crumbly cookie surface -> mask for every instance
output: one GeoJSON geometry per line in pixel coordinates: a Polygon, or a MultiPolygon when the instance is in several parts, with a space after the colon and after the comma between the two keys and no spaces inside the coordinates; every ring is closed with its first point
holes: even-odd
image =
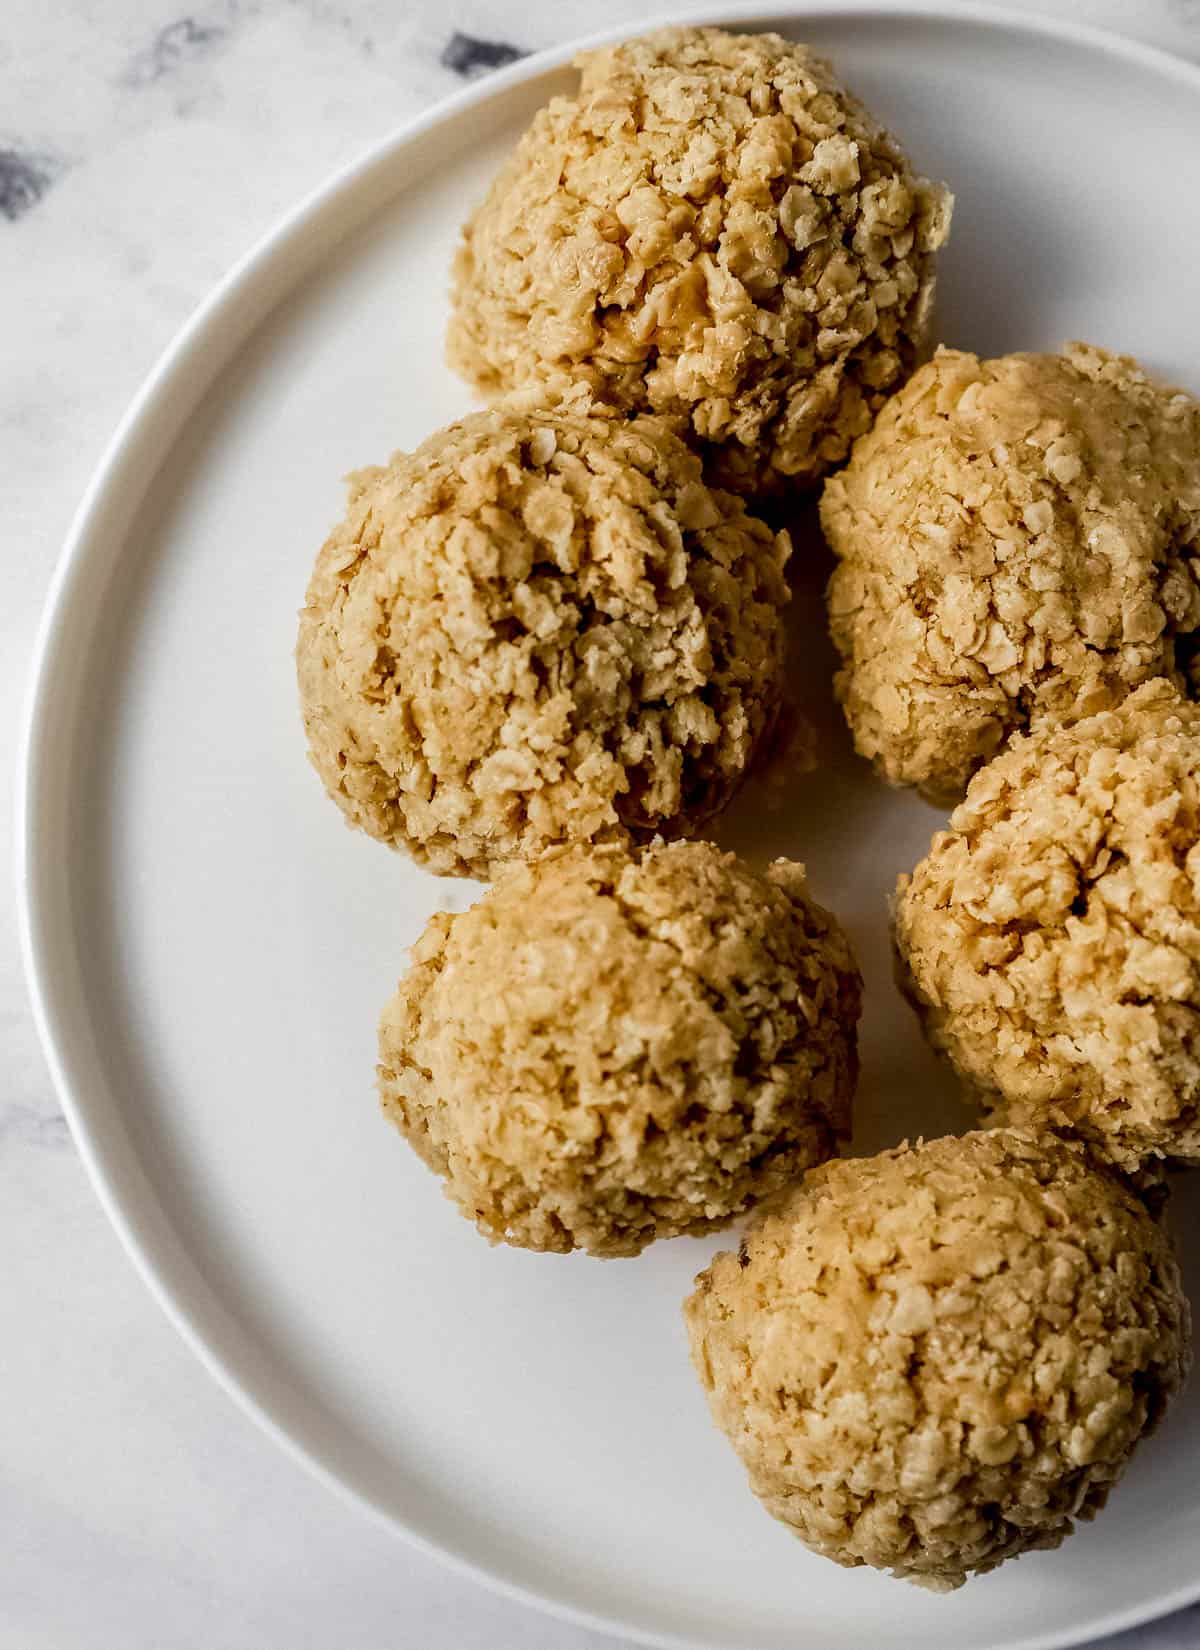
{"type": "Polygon", "coordinates": [[[506,409],[476,414],[433,436],[414,452],[353,476],[348,513],[319,553],[301,618],[296,661],[311,757],[328,791],[352,823],[441,873],[483,876],[559,841],[689,835],[729,800],[776,712],[781,692],[787,539],[747,514],[740,499],[705,485],[697,458],[657,420],[506,409]]]}
{"type": "Polygon", "coordinates": [[[674,843],[631,852],[615,847],[555,849],[531,865],[514,866],[470,911],[432,918],[381,1020],[379,1082],[384,1111],[446,1184],[448,1194],[489,1239],[545,1252],[584,1249],[601,1256],[634,1255],[653,1239],[713,1229],[830,1155],[849,1128],[861,983],[847,942],[835,920],[807,896],[803,867],[780,861],[762,877],[708,843],[674,843]]]}
{"type": "Polygon", "coordinates": [[[582,56],[580,89],[541,110],[465,231],[455,268],[450,364],[490,397],[532,382],[547,388],[577,380],[622,409],[667,414],[703,446],[712,475],[743,492],[812,483],[843,458],[885,399],[912,369],[925,334],[933,292],[933,254],[949,232],[950,196],[913,173],[903,153],[817,55],[780,37],[682,26],[582,56]]]}
{"type": "Polygon", "coordinates": [[[988,361],[943,349],[893,398],[840,474],[828,480],[820,506],[824,531],[840,561],[828,589],[831,630],[843,662],[836,684],[858,748],[891,782],[916,785],[931,801],[958,802],[973,771],[1040,713],[1062,721],[1103,710],[1141,682],[1163,674],[1194,689],[1200,614],[1200,403],[1151,381],[1132,360],[1074,343],[1061,355],[1014,355],[988,361]]]}
{"type": "Polygon", "coordinates": [[[875,1158],[832,1162],[813,1172],[782,1209],[761,1219],[737,1253],[718,1254],[684,1307],[694,1360],[717,1423],[736,1448],[765,1507],[815,1550],[846,1566],[871,1565],[942,1591],[1023,1551],[1058,1546],[1077,1518],[1091,1518],[1184,1377],[1189,1314],[1167,1236],[1131,1190],[1090,1166],[1080,1145],[1001,1129],[902,1148],[875,1158]]]}
{"type": "Polygon", "coordinates": [[[899,881],[894,911],[895,938],[908,989],[933,1044],[947,1054],[986,1108],[1009,1121],[1072,1127],[1129,1170],[1155,1157],[1200,1160],[1200,709],[1161,679],[1137,689],[1117,709],[1060,729],[1046,723],[1020,738],[976,775],[963,802],[913,873],[899,881]]]}

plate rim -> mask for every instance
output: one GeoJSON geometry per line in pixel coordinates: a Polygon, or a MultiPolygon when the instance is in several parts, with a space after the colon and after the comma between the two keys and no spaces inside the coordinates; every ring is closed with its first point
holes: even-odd
{"type": "MultiPolygon", "coordinates": [[[[576,53],[672,23],[802,27],[806,18],[854,22],[934,21],[996,28],[1098,51],[1177,80],[1200,98],[1200,64],[1096,25],[977,0],[809,0],[790,6],[730,0],[654,13],[632,31],[628,25],[605,28],[531,54],[438,101],[336,170],[260,235],[195,308],[147,374],[101,453],[57,555],[35,632],[18,732],[14,831],[17,931],[23,973],[35,1028],[53,1087],[94,1192],[137,1273],[181,1338],[240,1410],[313,1477],[410,1545],[493,1593],[571,1624],[661,1650],[710,1650],[706,1642],[605,1615],[515,1581],[499,1569],[435,1541],[342,1476],[274,1411],[261,1379],[219,1349],[217,1331],[204,1325],[204,1305],[187,1299],[178,1269],[142,1231],[151,1219],[124,1195],[113,1149],[93,1120],[84,1087],[71,1080],[53,972],[53,944],[46,930],[42,893],[56,870],[43,846],[50,745],[42,734],[54,708],[56,659],[81,575],[103,543],[104,513],[132,487],[135,508],[149,483],[136,475],[141,446],[159,449],[151,475],[176,444],[183,425],[217,378],[276,305],[319,262],[320,254],[272,295],[272,274],[340,199],[353,197],[429,133],[570,62],[576,53]],[[152,427],[176,380],[182,380],[183,414],[152,427]],[[224,346],[201,360],[223,326],[230,329],[224,346]]],[[[1200,1601],[1200,1574],[1166,1593],[1073,1628],[991,1643],[987,1650],[1068,1650],[1092,1635],[1118,1633],[1200,1601]]],[[[175,1239],[182,1260],[187,1246],[175,1239]]]]}

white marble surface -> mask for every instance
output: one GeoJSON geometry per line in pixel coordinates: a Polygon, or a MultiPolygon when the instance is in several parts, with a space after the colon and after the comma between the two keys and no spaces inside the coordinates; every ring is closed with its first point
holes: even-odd
{"type": "MultiPolygon", "coordinates": [[[[108,433],[155,357],[218,276],[286,207],[335,168],[499,55],[471,42],[537,47],[651,9],[641,0],[513,0],[206,0],[182,14],[176,0],[10,0],[0,13],[0,363],[0,474],[4,475],[5,587],[0,613],[0,770],[8,787],[16,756],[16,718],[33,630],[59,542],[108,433]]],[[[582,1650],[609,1642],[497,1599],[389,1537],[286,1460],[210,1382],[135,1278],[88,1187],[52,1094],[27,1012],[6,880],[0,913],[0,1650],[556,1650],[582,1650]]],[[[1200,58],[1200,0],[1024,0],[1029,9],[1076,16],[1200,58]]],[[[1200,1608],[1107,1644],[1114,1650],[1176,1650],[1200,1645],[1200,1608]]],[[[11,805],[0,806],[0,847],[10,859],[11,805]]]]}

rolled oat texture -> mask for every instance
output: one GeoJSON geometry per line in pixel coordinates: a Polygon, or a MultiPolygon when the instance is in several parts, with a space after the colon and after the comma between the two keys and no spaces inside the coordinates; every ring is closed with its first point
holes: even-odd
{"type": "Polygon", "coordinates": [[[626,848],[571,846],[512,869],[471,910],[432,917],[381,1020],[379,1082],[384,1110],[487,1238],[542,1252],[583,1249],[600,1256],[634,1255],[655,1238],[710,1231],[831,1155],[849,1129],[861,982],[847,942],[835,920],[808,897],[802,866],[780,861],[761,876],[705,842],[626,848]]]}
{"type": "Polygon", "coordinates": [[[930,1588],[946,1591],[1020,1553],[1059,1545],[1078,1519],[1092,1518],[1185,1377],[1190,1321],[1169,1239],[1131,1189],[1090,1164],[1080,1143],[999,1129],[909,1146],[868,1159],[831,1162],[813,1172],[782,1207],[754,1224],[738,1252],[717,1255],[684,1308],[694,1362],[715,1418],[742,1460],[763,1505],[814,1550],[846,1566],[871,1565],[930,1588]]]}
{"type": "Polygon", "coordinates": [[[465,230],[456,262],[448,354],[452,365],[490,398],[530,384],[547,392],[577,381],[622,410],[667,414],[696,441],[721,484],[749,493],[811,484],[846,456],[851,443],[912,369],[926,335],[933,292],[933,256],[948,234],[951,200],[944,189],[914,175],[900,148],[812,51],[771,34],[731,34],[716,28],[675,27],[580,57],[580,89],[541,110],[465,230]]]}
{"type": "Polygon", "coordinates": [[[974,771],[1040,714],[1064,721],[1104,710],[1145,680],[1164,674],[1193,691],[1200,616],[1200,403],[1151,381],[1133,360],[1074,343],[1060,355],[1012,355],[989,361],[945,349],[912,377],[855,447],[850,464],[827,483],[821,503],[823,529],[840,562],[828,587],[831,630],[843,664],[835,683],[858,748],[893,783],[916,785],[932,802],[954,805],[974,771]]]}
{"type": "Polygon", "coordinates": [[[977,773],[962,804],[912,875],[900,878],[894,909],[895,935],[903,981],[933,1044],[948,1055],[979,1101],[999,1120],[1074,1128],[1128,1170],[1163,1159],[1200,1160],[1200,709],[1163,679],[1138,688],[1117,708],[1062,729],[1043,722],[977,773]]]}
{"type": "Polygon", "coordinates": [[[776,713],[781,693],[787,540],[747,513],[738,498],[705,485],[698,459],[660,421],[506,409],[474,414],[389,463],[352,476],[348,511],[317,557],[300,625],[296,663],[313,765],[348,821],[439,873],[490,876],[506,863],[568,840],[634,840],[692,834],[730,799],[776,713]]]}

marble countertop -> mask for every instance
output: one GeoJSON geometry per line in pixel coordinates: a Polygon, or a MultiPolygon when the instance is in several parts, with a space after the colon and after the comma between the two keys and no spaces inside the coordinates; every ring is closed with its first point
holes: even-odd
{"type": "MultiPolygon", "coordinates": [[[[0,23],[0,291],[4,291],[0,421],[8,577],[0,613],[0,772],[10,786],[30,642],[58,546],[107,436],[154,359],[218,277],[298,197],[416,111],[520,52],[586,32],[601,19],[592,0],[201,0],[184,16],[174,0],[61,0],[58,5],[9,4],[0,23]]],[[[12,893],[0,884],[0,1252],[5,1258],[0,1303],[0,1650],[499,1650],[597,1650],[610,1642],[498,1599],[393,1539],[308,1477],[245,1419],[200,1368],[136,1278],[86,1181],[37,1048],[17,959],[12,893]]],[[[1200,0],[1022,0],[1027,9],[1080,17],[1200,59],[1200,0]]],[[[1176,1650],[1200,1645],[1200,1608],[1106,1643],[1108,1650],[1176,1650]]],[[[638,22],[649,9],[643,0],[608,0],[602,20],[638,22]]],[[[11,801],[0,806],[0,850],[10,859],[11,801]]]]}

